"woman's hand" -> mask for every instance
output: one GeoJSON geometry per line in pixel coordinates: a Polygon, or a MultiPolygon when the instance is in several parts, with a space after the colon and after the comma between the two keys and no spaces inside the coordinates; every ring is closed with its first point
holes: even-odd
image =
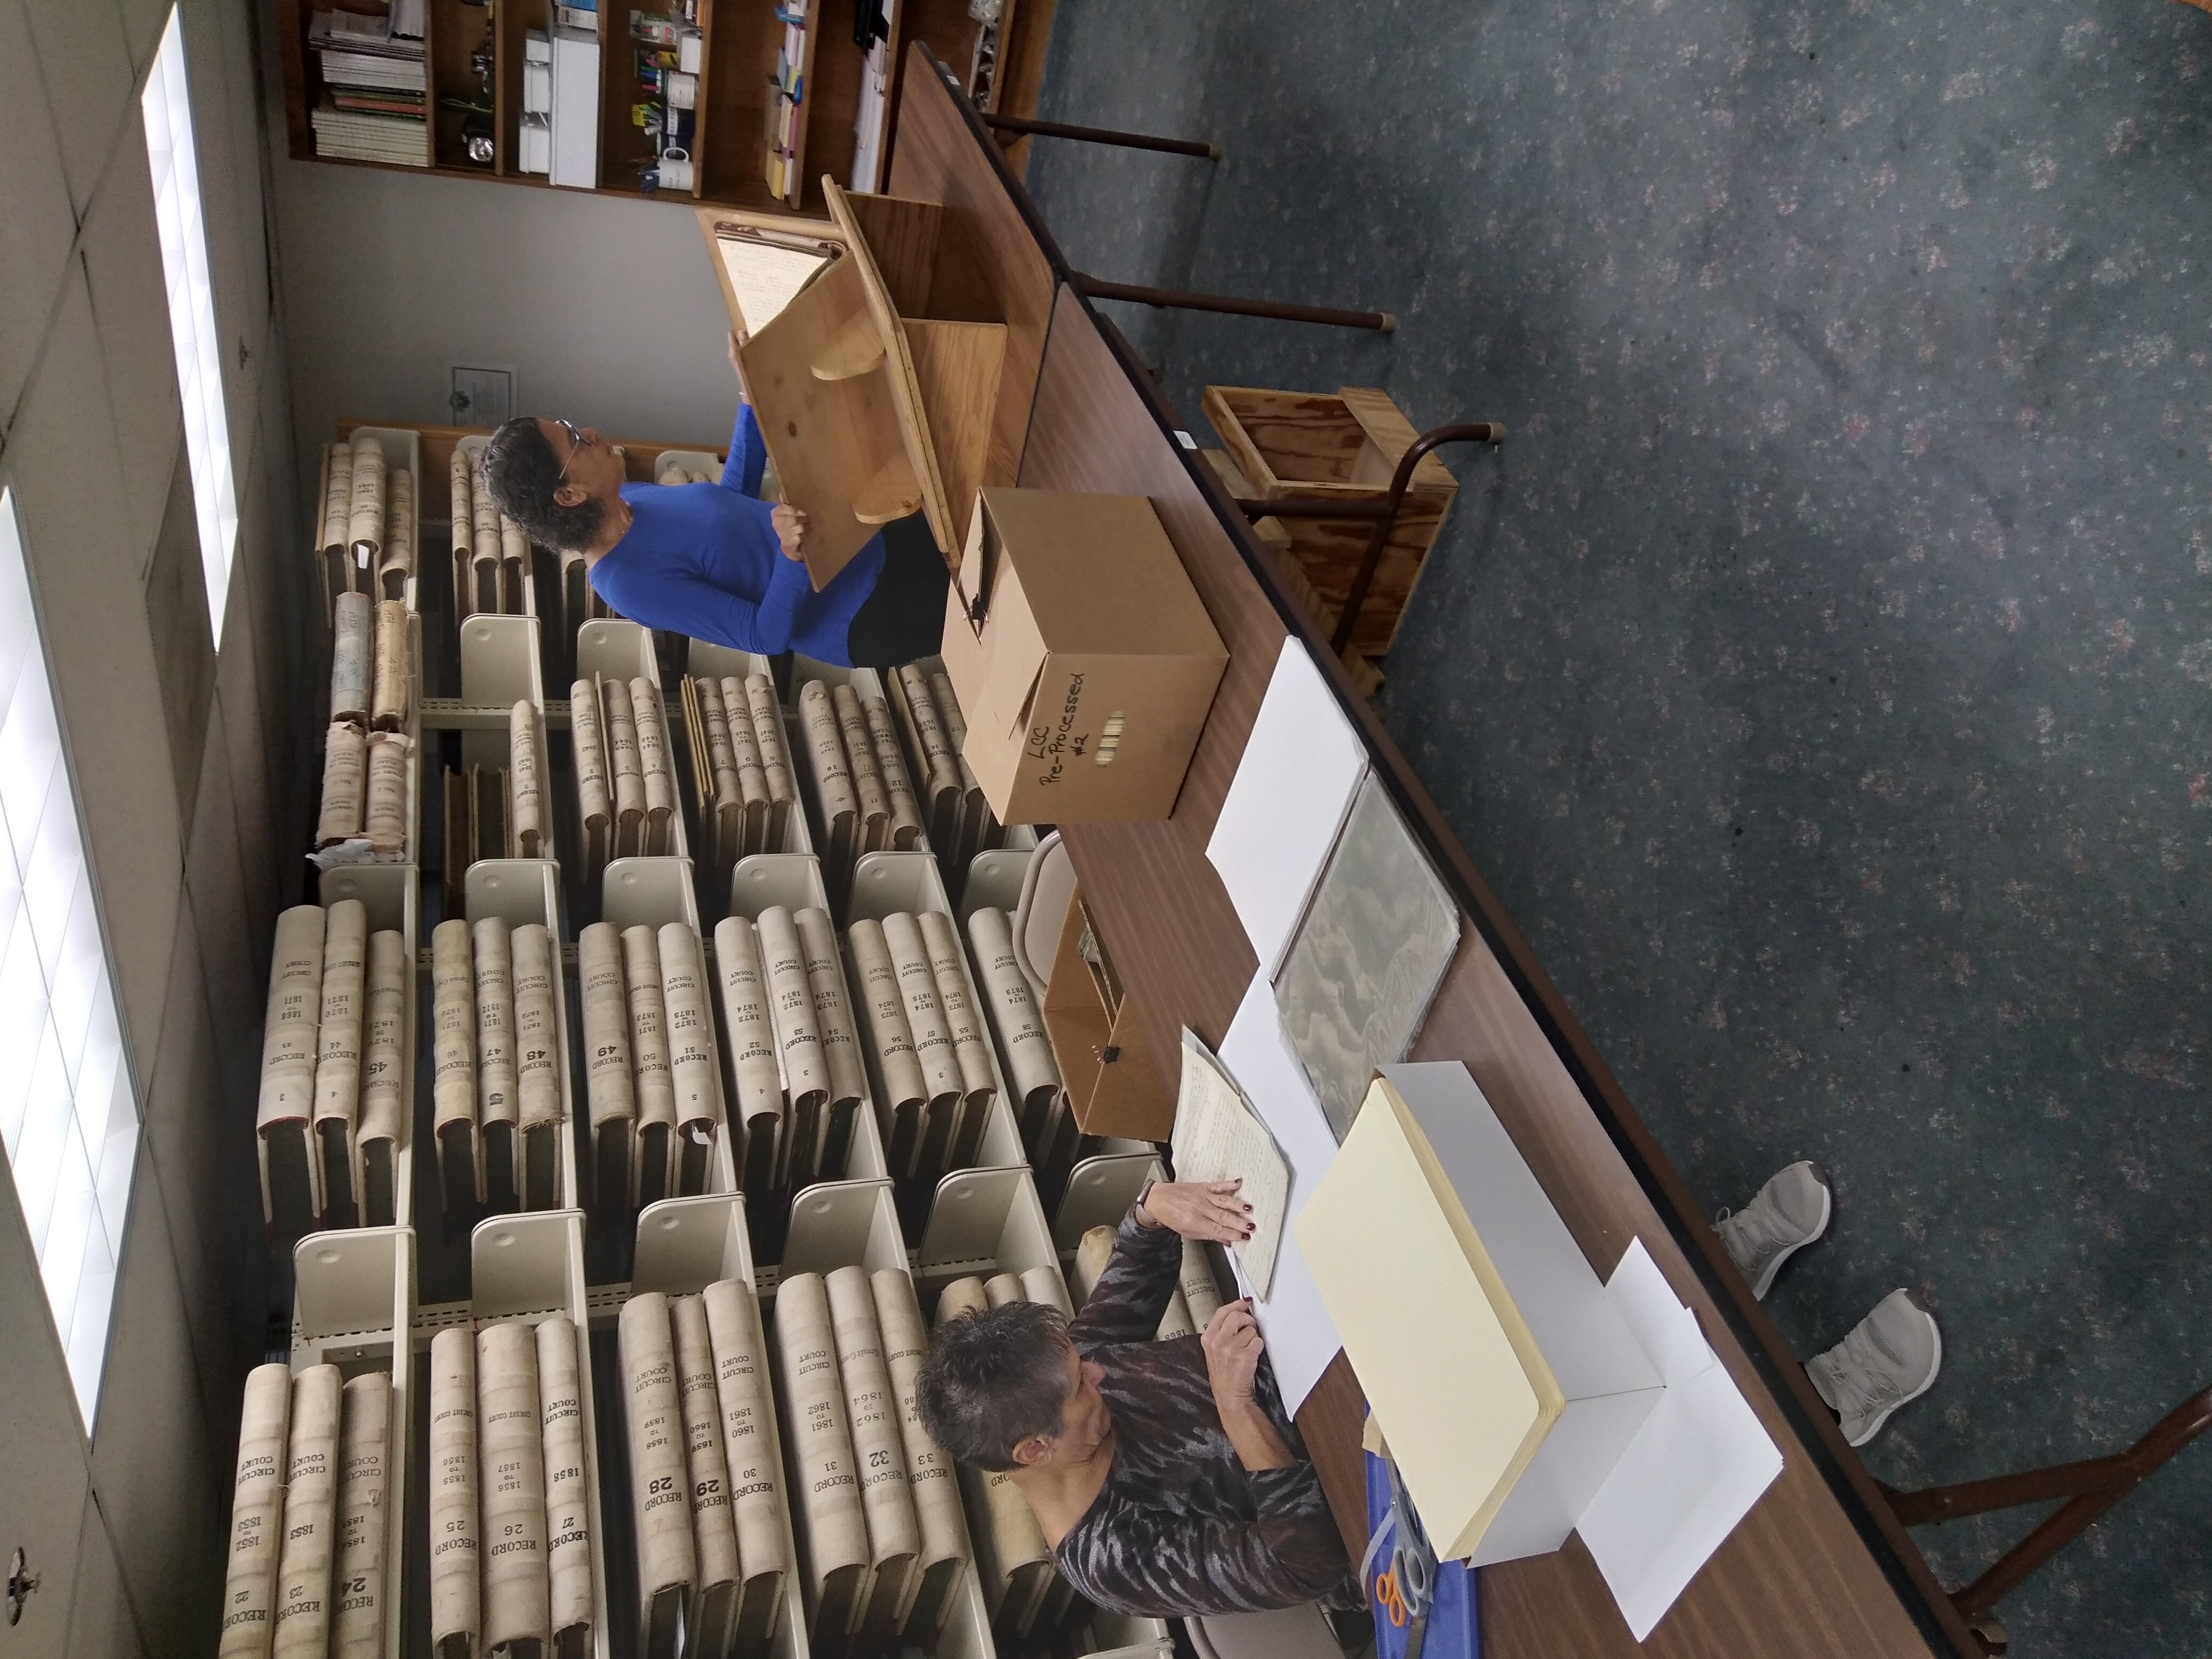
{"type": "Polygon", "coordinates": [[[1218,1403],[1224,1406],[1252,1400],[1257,1364],[1264,1348],[1263,1338],[1252,1315],[1249,1300],[1239,1300],[1218,1308],[1200,1337],[1210,1382],[1218,1403]]]}
{"type": "Polygon", "coordinates": [[[727,336],[727,357],[739,384],[741,399],[749,404],[752,401],[740,353],[747,337],[732,330],[727,336]]]}
{"type": "Polygon", "coordinates": [[[1251,1236],[1250,1206],[1240,1199],[1241,1179],[1207,1182],[1154,1182],[1144,1197],[1139,1214],[1168,1227],[1186,1239],[1227,1243],[1239,1243],[1251,1236]]]}
{"type": "Polygon", "coordinates": [[[783,556],[793,562],[803,561],[802,545],[806,528],[805,514],[796,507],[780,504],[772,508],[771,521],[779,539],[783,556]]]}

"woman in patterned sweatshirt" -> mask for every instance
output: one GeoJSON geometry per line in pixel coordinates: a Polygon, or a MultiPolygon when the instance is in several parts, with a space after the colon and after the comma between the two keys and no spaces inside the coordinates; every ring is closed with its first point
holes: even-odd
{"type": "Polygon", "coordinates": [[[1346,1554],[1312,1465],[1304,1457],[1264,1357],[1262,1340],[1245,1301],[1223,1306],[1202,1334],[1152,1340],[1178,1280],[1183,1238],[1229,1243],[1248,1236],[1250,1223],[1236,1182],[1150,1184],[1121,1224],[1111,1261],[1072,1323],[1047,1305],[1023,1301],[963,1317],[939,1329],[917,1385],[919,1411],[928,1431],[953,1457],[988,1469],[1008,1470],[1035,1511],[1062,1577],[1080,1594],[1107,1610],[1160,1618],[1279,1607],[1314,1601],[1357,1607],[1346,1554]]]}

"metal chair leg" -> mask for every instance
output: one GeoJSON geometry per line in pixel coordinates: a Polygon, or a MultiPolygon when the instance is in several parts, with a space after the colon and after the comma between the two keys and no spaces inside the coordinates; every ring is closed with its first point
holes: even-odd
{"type": "Polygon", "coordinates": [[[1997,1643],[2002,1644],[2002,1628],[1987,1617],[1999,1601],[2199,1435],[2212,1428],[2212,1388],[2182,1402],[2126,1451],[2117,1455],[1978,1480],[1887,1495],[1897,1520],[1907,1526],[1924,1524],[2065,1497],[2069,1498],[1967,1586],[1951,1595],[1963,1619],[1990,1625],[1997,1643]]]}
{"type": "Polygon", "coordinates": [[[1347,650],[1418,463],[1431,451],[1445,443],[1462,441],[1499,443],[1506,433],[1504,425],[1492,422],[1445,424],[1420,435],[1407,451],[1395,469],[1387,496],[1382,501],[1346,501],[1323,497],[1286,497],[1273,500],[1239,497],[1235,504],[1251,520],[1289,517],[1373,520],[1376,526],[1347,597],[1330,646],[1339,656],[1347,650]]]}
{"type": "Polygon", "coordinates": [[[1147,135],[979,112],[983,122],[996,131],[1018,136],[1037,136],[1216,160],[1222,155],[1221,146],[1214,143],[1159,137],[1147,135]]]}
{"type": "Polygon", "coordinates": [[[1152,307],[1198,310],[1390,332],[1397,326],[1395,315],[1386,312],[1359,311],[1239,298],[1110,282],[1081,273],[1072,273],[1072,279],[1088,298],[1121,300],[1152,307]]]}

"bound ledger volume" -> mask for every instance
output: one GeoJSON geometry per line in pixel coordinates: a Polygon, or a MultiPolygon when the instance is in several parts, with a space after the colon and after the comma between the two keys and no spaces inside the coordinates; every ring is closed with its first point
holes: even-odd
{"type": "Polygon", "coordinates": [[[701,804],[699,826],[702,847],[695,850],[715,873],[717,889],[727,888],[729,872],[738,859],[754,854],[787,851],[788,827],[797,803],[784,730],[772,683],[764,674],[747,678],[702,676],[686,679],[682,686],[688,754],[695,797],[701,804]]]}
{"type": "Polygon", "coordinates": [[[393,1224],[397,1160],[401,1155],[405,980],[404,941],[398,931],[368,932],[364,904],[349,898],[325,907],[300,905],[280,914],[274,945],[257,1113],[264,1219],[289,1235],[320,1228],[393,1224]]]}
{"type": "Polygon", "coordinates": [[[489,915],[472,923],[457,918],[441,922],[432,933],[434,1121],[446,1211],[455,1215],[481,1204],[495,1213],[555,1207],[561,1200],[561,1114],[555,945],[548,928],[535,922],[511,927],[504,919],[489,915]]]}
{"type": "Polygon", "coordinates": [[[862,1000],[878,1126],[893,1175],[933,1174],[973,1163],[997,1087],[978,1006],[952,922],[942,915],[895,913],[880,920],[857,920],[847,932],[862,1000]]]}
{"type": "Polygon", "coordinates": [[[770,906],[753,919],[726,917],[715,930],[715,950],[725,1026],[730,1035],[744,1142],[738,1161],[748,1192],[793,1189],[813,1181],[842,1177],[852,1138],[852,1121],[866,1092],[854,1024],[829,918],[819,910],[770,906]]]}
{"type": "Polygon", "coordinates": [[[617,929],[604,921],[583,928],[579,941],[596,1206],[605,1213],[625,1213],[663,1199],[706,1191],[714,1142],[724,1121],[720,1076],[706,993],[707,975],[699,939],[686,922],[617,929]]]}
{"type": "Polygon", "coordinates": [[[637,1295],[623,1304],[618,1323],[640,1595],[638,1650],[645,1656],[674,1654],[688,1630],[688,1651],[747,1659],[767,1651],[780,1620],[787,1564],[773,1414],[762,1386],[760,1324],[749,1287],[734,1279],[716,1282],[700,1296],[637,1295]]]}
{"type": "Polygon", "coordinates": [[[587,881],[596,882],[611,859],[666,855],[678,853],[676,786],[665,714],[657,684],[645,678],[596,677],[575,681],[570,690],[570,712],[583,839],[582,859],[587,881]]]}
{"type": "Polygon", "coordinates": [[[808,775],[812,784],[819,835],[817,848],[827,870],[848,875],[854,860],[871,851],[927,849],[928,845],[915,794],[883,697],[863,697],[853,684],[809,680],[801,686],[797,700],[808,775]]]}

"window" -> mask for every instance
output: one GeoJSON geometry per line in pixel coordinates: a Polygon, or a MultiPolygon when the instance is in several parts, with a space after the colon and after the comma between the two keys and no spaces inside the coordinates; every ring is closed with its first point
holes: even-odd
{"type": "Polygon", "coordinates": [[[138,1122],[75,798],[32,599],[12,492],[0,489],[0,1137],[88,1431],[93,1423],[137,1150],[138,1122]]]}
{"type": "Polygon", "coordinates": [[[216,326],[185,70],[179,11],[173,8],[141,99],[196,509],[213,639],[219,649],[238,522],[216,326]]]}

